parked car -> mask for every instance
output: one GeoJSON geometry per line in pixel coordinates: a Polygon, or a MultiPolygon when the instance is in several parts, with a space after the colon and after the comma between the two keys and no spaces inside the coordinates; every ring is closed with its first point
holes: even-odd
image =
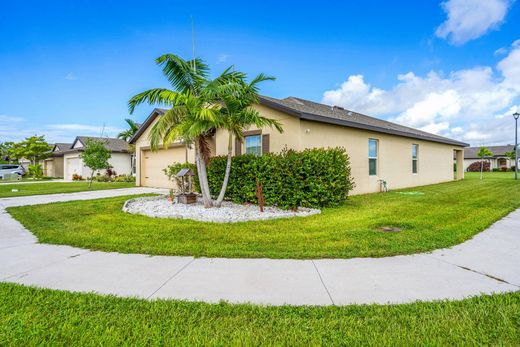
{"type": "Polygon", "coordinates": [[[0,164],[0,179],[8,179],[7,175],[8,176],[16,175],[18,176],[13,176],[20,180],[21,178],[26,172],[23,166],[19,164],[0,164]]]}

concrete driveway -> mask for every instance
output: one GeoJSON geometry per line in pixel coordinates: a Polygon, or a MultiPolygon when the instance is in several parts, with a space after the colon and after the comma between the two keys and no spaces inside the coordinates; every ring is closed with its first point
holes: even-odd
{"type": "Polygon", "coordinates": [[[130,188],[113,190],[0,199],[0,281],[64,290],[110,294],[151,299],[162,298],[216,302],[224,300],[234,303],[249,303],[273,305],[339,305],[373,303],[400,303],[446,299],[460,299],[485,293],[498,293],[520,290],[520,210],[515,211],[472,239],[455,247],[422,254],[381,258],[305,260],[202,258],[111,253],[94,251],[66,246],[39,244],[34,236],[4,210],[5,207],[75,200],[81,200],[165,191],[146,188],[130,188]]]}

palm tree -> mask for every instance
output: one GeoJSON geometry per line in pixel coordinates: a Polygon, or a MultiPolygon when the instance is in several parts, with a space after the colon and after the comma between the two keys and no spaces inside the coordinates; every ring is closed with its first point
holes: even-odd
{"type": "Polygon", "coordinates": [[[124,121],[128,124],[129,128],[129,129],[126,130],[121,132],[117,135],[117,137],[126,141],[128,141],[137,131],[139,127],[138,123],[135,122],[131,119],[128,118],[124,121]]]}
{"type": "Polygon", "coordinates": [[[480,178],[482,181],[483,177],[483,174],[484,158],[493,156],[493,152],[490,151],[487,147],[483,146],[481,146],[478,153],[477,154],[481,159],[481,167],[480,178]]]}
{"type": "Polygon", "coordinates": [[[260,74],[249,83],[246,83],[246,74],[238,74],[237,80],[227,85],[221,86],[218,91],[219,97],[224,107],[221,109],[221,128],[228,130],[228,146],[227,161],[224,179],[220,191],[214,206],[220,207],[224,198],[228,183],[231,169],[233,136],[241,141],[244,139],[244,131],[253,125],[260,129],[267,126],[276,128],[281,133],[283,130],[279,122],[262,116],[252,106],[259,102],[259,89],[258,84],[265,81],[273,80],[276,78],[260,74]]]}
{"type": "Polygon", "coordinates": [[[219,127],[221,105],[214,91],[236,79],[238,74],[227,69],[214,80],[209,80],[209,67],[199,58],[187,61],[173,54],[165,54],[156,59],[156,63],[161,66],[163,73],[172,85],[173,89],[159,88],[151,89],[138,94],[131,98],[128,103],[130,114],[134,112],[135,107],[141,103],[160,104],[170,109],[162,116],[152,128],[149,136],[152,150],[157,150],[161,143],[165,148],[175,141],[182,141],[187,145],[193,145],[195,149],[195,158],[201,191],[205,207],[211,207],[213,203],[208,183],[206,166],[210,156],[210,149],[207,141],[213,130],[219,127]]]}

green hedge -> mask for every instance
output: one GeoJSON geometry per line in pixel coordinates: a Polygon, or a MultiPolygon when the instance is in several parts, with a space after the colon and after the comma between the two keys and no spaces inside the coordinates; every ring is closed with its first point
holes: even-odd
{"type": "MultiPolygon", "coordinates": [[[[291,150],[286,150],[278,154],[272,153],[260,156],[250,155],[242,155],[233,158],[230,179],[226,194],[226,198],[238,203],[257,203],[256,190],[256,177],[262,182],[264,200],[266,205],[274,205],[286,209],[298,207],[323,207],[341,204],[347,197],[354,185],[351,177],[349,158],[344,148],[332,148],[330,149],[309,149],[299,152],[291,150]]],[[[208,170],[208,179],[212,194],[218,195],[224,176],[227,158],[223,156],[212,158],[208,170]]]]}

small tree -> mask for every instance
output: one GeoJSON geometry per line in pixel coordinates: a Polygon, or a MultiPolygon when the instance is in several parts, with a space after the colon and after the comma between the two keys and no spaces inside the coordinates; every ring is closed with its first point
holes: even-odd
{"type": "Polygon", "coordinates": [[[95,171],[109,168],[110,164],[109,165],[108,161],[111,157],[111,151],[106,147],[104,142],[100,140],[96,140],[88,139],[86,142],[86,147],[82,154],[82,158],[85,166],[91,169],[91,175],[89,181],[89,188],[91,187],[95,171]]]}
{"type": "Polygon", "coordinates": [[[23,158],[30,160],[33,165],[36,165],[38,161],[48,158],[51,154],[52,147],[45,141],[44,136],[38,136],[34,135],[34,136],[29,137],[22,141],[14,144],[10,147],[9,153],[10,157],[19,160],[23,158]]]}
{"type": "Polygon", "coordinates": [[[487,147],[483,146],[481,146],[478,153],[477,154],[481,159],[481,163],[480,178],[482,181],[483,177],[483,162],[484,158],[493,156],[493,152],[490,151],[487,147]]]}

